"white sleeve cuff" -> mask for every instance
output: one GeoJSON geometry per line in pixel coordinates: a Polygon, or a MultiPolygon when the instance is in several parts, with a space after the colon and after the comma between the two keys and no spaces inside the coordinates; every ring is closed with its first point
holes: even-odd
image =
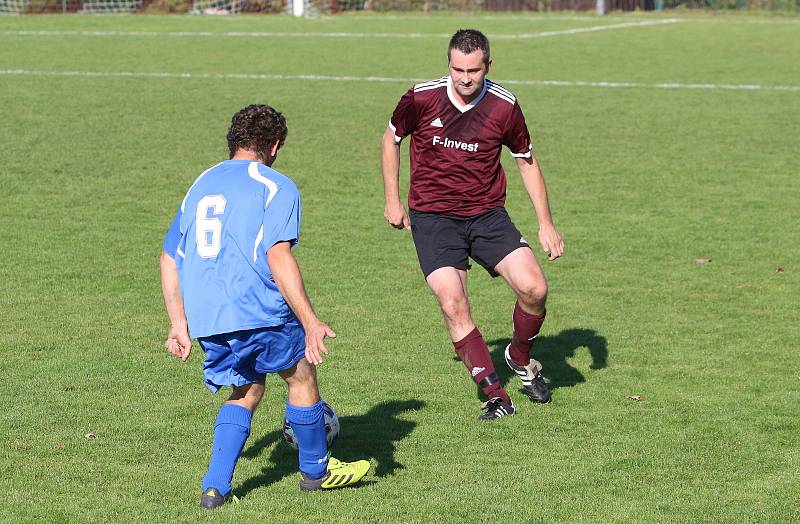
{"type": "Polygon", "coordinates": [[[397,136],[396,131],[396,126],[394,126],[390,119],[388,126],[392,131],[394,134],[395,132],[394,138],[396,143],[400,143],[401,142],[403,137],[401,137],[397,136]]]}
{"type": "Polygon", "coordinates": [[[529,149],[527,152],[523,153],[511,153],[512,157],[519,158],[531,158],[532,154],[532,145],[529,145],[529,149]]]}

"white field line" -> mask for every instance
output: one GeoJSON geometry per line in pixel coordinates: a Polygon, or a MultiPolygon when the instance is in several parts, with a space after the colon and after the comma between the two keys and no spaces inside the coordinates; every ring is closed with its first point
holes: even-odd
{"type": "MultiPolygon", "coordinates": [[[[352,82],[371,82],[413,84],[424,81],[424,79],[374,76],[362,76],[304,75],[225,73],[122,72],[58,71],[16,69],[0,69],[0,76],[78,77],[125,78],[147,78],[263,80],[299,81],[352,82]]],[[[544,86],[561,87],[626,88],[665,89],[763,91],[800,92],[800,85],[723,84],[707,83],[689,83],[667,82],[657,83],[549,80],[509,80],[495,80],[502,85],[544,86]]]]}
{"type": "Polygon", "coordinates": [[[680,19],[673,18],[669,19],[645,21],[593,26],[582,28],[576,28],[564,30],[550,31],[513,35],[494,35],[489,39],[494,40],[502,39],[506,40],[511,39],[525,39],[585,33],[608,30],[613,30],[637,27],[653,26],[680,23],[680,19]]]}
{"type": "MultiPolygon", "coordinates": [[[[534,12],[530,12],[531,14],[524,13],[520,14],[496,15],[490,15],[472,14],[468,15],[468,20],[508,20],[530,22],[540,22],[552,20],[582,21],[601,20],[631,20],[630,16],[620,16],[608,15],[598,16],[594,14],[578,15],[568,15],[538,14],[534,12]]],[[[384,20],[406,20],[410,21],[431,20],[431,16],[420,13],[419,15],[410,14],[408,15],[395,15],[381,14],[374,18],[367,17],[350,19],[354,21],[361,21],[366,20],[371,22],[377,19],[384,20]]],[[[337,20],[337,15],[323,15],[319,16],[309,16],[308,18],[316,20],[337,20]]],[[[443,21],[449,21],[448,15],[436,18],[436,20],[443,21]]],[[[461,17],[453,17],[452,20],[461,20],[461,17]]]]}
{"type": "Polygon", "coordinates": [[[340,38],[423,38],[429,37],[436,38],[448,38],[452,35],[441,33],[394,33],[336,32],[253,32],[231,31],[221,32],[199,31],[171,31],[167,32],[145,31],[78,31],[56,30],[28,31],[22,30],[20,31],[0,31],[0,36],[65,36],[128,37],[296,37],[300,38],[317,37],[340,38]]]}
{"type": "MultiPolygon", "coordinates": [[[[449,38],[453,35],[447,33],[392,33],[378,32],[374,33],[362,32],[212,32],[208,31],[192,32],[109,31],[49,31],[45,30],[37,31],[17,30],[19,31],[0,31],[1,36],[55,36],[144,37],[278,37],[291,37],[308,38],[315,37],[338,38],[449,38]]],[[[538,38],[610,30],[679,23],[680,19],[668,19],[593,26],[552,31],[515,34],[503,34],[489,35],[490,40],[506,40],[538,38]]]]}

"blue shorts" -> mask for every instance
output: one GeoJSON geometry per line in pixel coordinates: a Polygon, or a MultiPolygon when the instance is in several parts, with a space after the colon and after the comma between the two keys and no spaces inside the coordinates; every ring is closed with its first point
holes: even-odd
{"type": "Polygon", "coordinates": [[[266,375],[289,369],[305,356],[305,334],[301,325],[295,321],[280,326],[270,327],[239,331],[199,338],[198,341],[206,356],[203,366],[205,383],[214,394],[223,386],[232,386],[236,387],[265,380],[266,375]]]}

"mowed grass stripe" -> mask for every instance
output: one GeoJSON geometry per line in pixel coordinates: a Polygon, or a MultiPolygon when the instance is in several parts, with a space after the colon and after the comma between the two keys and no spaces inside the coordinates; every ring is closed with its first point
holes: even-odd
{"type": "MultiPolygon", "coordinates": [[[[201,32],[177,31],[173,32],[119,31],[89,31],[44,30],[40,31],[0,31],[0,36],[86,36],[109,37],[225,37],[248,38],[317,38],[390,38],[394,39],[415,38],[444,38],[449,39],[452,35],[448,33],[391,33],[339,32],[215,32],[207,31],[201,32]]],[[[487,35],[493,40],[508,40],[538,38],[611,30],[679,23],[680,19],[668,19],[648,21],[630,22],[608,25],[601,25],[552,31],[516,34],[493,34],[487,35]]]]}
{"type": "MultiPolygon", "coordinates": [[[[317,75],[246,74],[226,73],[208,73],[132,72],[45,71],[40,70],[9,69],[11,70],[0,70],[0,76],[53,76],[76,77],[159,78],[216,79],[297,81],[352,82],[415,83],[425,81],[420,78],[401,78],[317,75]]],[[[800,86],[792,86],[748,84],[724,84],[702,83],[685,84],[681,83],[657,83],[649,84],[637,82],[606,82],[551,80],[532,80],[502,79],[495,81],[501,84],[531,86],[574,87],[650,89],[730,90],[755,91],[786,91],[791,92],[800,91],[800,86]]]]}

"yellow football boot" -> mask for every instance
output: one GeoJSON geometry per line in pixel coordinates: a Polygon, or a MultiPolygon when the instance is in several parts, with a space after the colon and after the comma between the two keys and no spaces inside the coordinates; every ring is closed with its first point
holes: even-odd
{"type": "Polygon", "coordinates": [[[300,488],[305,491],[310,491],[322,489],[333,489],[340,488],[352,485],[360,481],[370,469],[370,463],[366,460],[361,460],[353,462],[342,462],[335,458],[330,457],[325,475],[318,479],[309,479],[306,475],[301,472],[300,488]]]}

